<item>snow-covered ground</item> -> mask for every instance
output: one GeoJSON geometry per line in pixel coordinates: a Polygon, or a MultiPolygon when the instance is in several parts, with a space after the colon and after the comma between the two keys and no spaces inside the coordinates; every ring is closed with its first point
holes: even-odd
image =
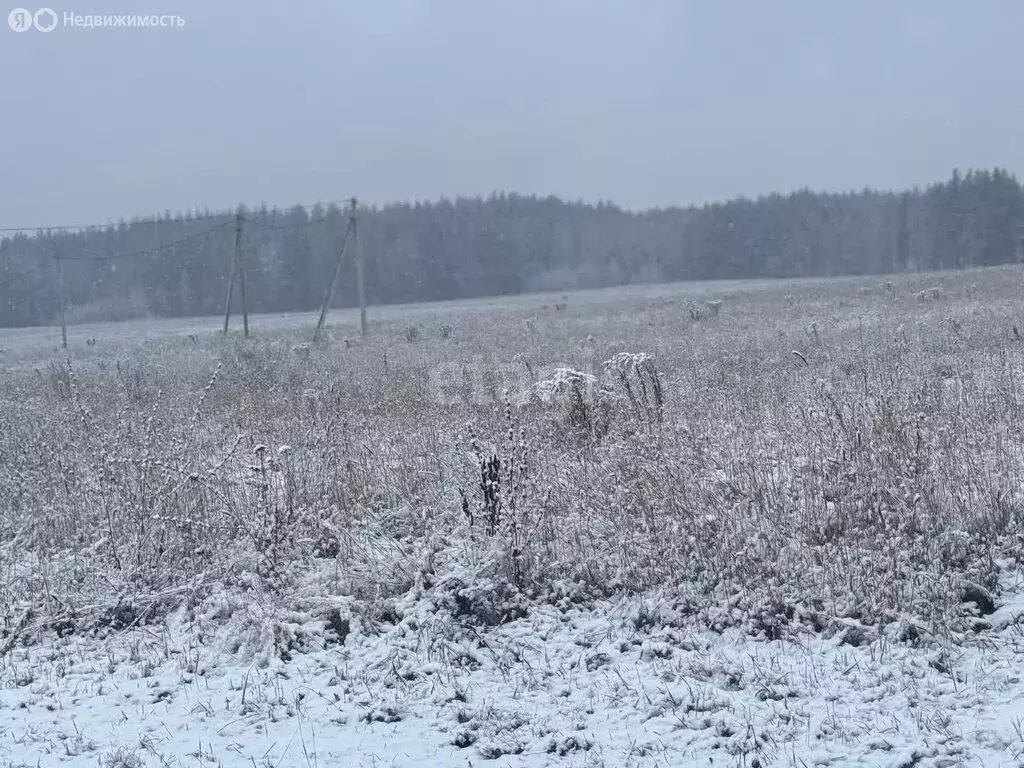
{"type": "Polygon", "coordinates": [[[88,346],[75,331],[69,364],[28,332],[7,346],[0,426],[0,767],[281,766],[1024,766],[1024,508],[1019,297],[1007,272],[992,272],[980,291],[950,276],[935,299],[934,275],[865,281],[860,292],[838,284],[614,300],[611,293],[541,315],[543,305],[384,315],[364,343],[341,344],[352,323],[334,329],[335,341],[312,348],[305,332],[249,340],[169,338],[212,325],[136,327],[88,346]],[[580,386],[555,403],[560,381],[589,381],[635,350],[630,371],[649,375],[615,397],[580,386]],[[522,407],[498,394],[507,378],[524,372],[539,396],[522,407]],[[159,621],[113,629],[171,598],[189,601],[159,621]],[[506,469],[500,516],[489,468],[506,469]],[[144,590],[125,611],[106,609],[133,590],[144,590]],[[988,614],[979,620],[963,604],[972,594],[988,614]],[[987,597],[997,573],[1003,578],[993,613],[987,597]],[[850,618],[891,622],[881,631],[850,618]]]}
{"type": "Polygon", "coordinates": [[[735,630],[699,631],[673,620],[667,596],[608,602],[582,609],[536,608],[525,618],[489,630],[460,623],[437,608],[429,592],[417,591],[375,616],[353,614],[354,604],[339,601],[329,615],[311,602],[270,610],[264,600],[210,599],[189,617],[182,610],[161,624],[91,637],[71,636],[9,651],[0,669],[0,765],[7,766],[515,766],[1024,766],[1024,586],[1008,579],[997,611],[986,619],[991,628],[954,642],[926,635],[916,647],[882,638],[854,647],[838,633],[799,632],[784,640],[766,641],[735,630]]]}

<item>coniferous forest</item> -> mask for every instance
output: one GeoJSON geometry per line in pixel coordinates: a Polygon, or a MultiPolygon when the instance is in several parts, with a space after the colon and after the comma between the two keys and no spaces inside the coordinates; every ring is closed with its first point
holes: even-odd
{"type": "MultiPolygon", "coordinates": [[[[966,268],[1018,262],[1024,230],[1024,191],[1013,174],[997,169],[953,173],[947,181],[904,192],[867,190],[842,194],[802,191],[693,207],[630,211],[605,202],[593,205],[553,198],[507,194],[412,204],[391,204],[362,210],[359,222],[360,245],[365,254],[367,299],[374,304],[443,300],[536,291],[615,286],[630,283],[712,279],[818,277],[966,268]]],[[[69,323],[222,313],[234,239],[235,211],[166,212],[158,217],[85,230],[52,230],[0,239],[0,327],[52,324],[59,313],[61,276],[69,323]]],[[[347,224],[347,212],[335,205],[308,208],[243,210],[242,249],[250,312],[310,311],[318,306],[333,269],[347,224]]],[[[350,306],[357,302],[354,266],[350,259],[343,267],[333,305],[350,306]]]]}

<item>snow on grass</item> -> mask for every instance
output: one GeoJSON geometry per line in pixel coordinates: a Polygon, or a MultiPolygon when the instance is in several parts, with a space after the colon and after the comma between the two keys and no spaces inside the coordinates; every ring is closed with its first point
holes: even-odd
{"type": "Polygon", "coordinates": [[[423,766],[704,766],[708,765],[1011,766],[1024,764],[1024,588],[1008,583],[989,630],[954,645],[896,643],[886,637],[857,647],[807,631],[769,642],[734,628],[720,633],[650,622],[651,606],[664,597],[626,598],[568,610],[538,605],[526,617],[492,629],[475,627],[440,610],[430,590],[405,597],[376,619],[368,607],[341,600],[328,622],[320,611],[211,597],[190,616],[183,608],[159,624],[87,637],[76,635],[13,649],[0,669],[0,765],[423,766]]]}
{"type": "Polygon", "coordinates": [[[687,312],[688,302],[612,293],[523,324],[538,308],[524,305],[384,312],[362,344],[307,344],[294,338],[103,338],[60,359],[24,344],[0,378],[0,766],[514,766],[1024,765],[1021,689],[1024,432],[1017,290],[1005,271],[977,274],[980,292],[943,277],[941,303],[914,299],[934,278],[895,277],[892,290],[851,292],[849,282],[785,284],[699,296],[720,304],[716,313],[687,312]],[[504,394],[517,381],[536,398],[504,394]]]}

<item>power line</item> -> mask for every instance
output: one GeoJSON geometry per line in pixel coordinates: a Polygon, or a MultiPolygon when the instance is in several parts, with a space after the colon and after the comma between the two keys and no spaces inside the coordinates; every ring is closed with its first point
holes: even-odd
{"type": "Polygon", "coordinates": [[[311,210],[320,207],[328,209],[323,215],[313,218],[298,226],[285,224],[278,224],[260,220],[250,214],[251,218],[247,218],[248,223],[268,229],[286,231],[293,231],[334,219],[342,220],[345,215],[344,210],[350,206],[354,197],[348,197],[343,200],[321,201],[311,204],[301,204],[291,206],[287,209],[275,209],[278,217],[287,217],[291,215],[291,211],[296,207],[311,210]]]}
{"type": "MultiPolygon", "coordinates": [[[[318,201],[311,204],[294,204],[284,208],[275,206],[274,210],[283,215],[287,215],[296,208],[301,208],[311,210],[317,207],[334,208],[342,212],[351,204],[352,196],[340,200],[318,201]]],[[[250,216],[259,212],[265,206],[261,204],[260,208],[250,208],[248,212],[250,216]]]]}
{"type": "Polygon", "coordinates": [[[17,226],[0,227],[0,233],[7,232],[16,232],[79,231],[90,231],[112,229],[116,229],[122,226],[129,228],[137,226],[151,225],[167,221],[173,222],[200,221],[219,217],[224,214],[208,214],[208,215],[162,219],[156,217],[145,219],[134,219],[130,221],[114,223],[110,222],[86,224],[67,224],[15,227],[17,226]]]}
{"type": "MultiPolygon", "coordinates": [[[[217,218],[226,214],[208,214],[210,215],[164,219],[157,218],[139,219],[116,223],[64,224],[33,226],[12,226],[0,227],[0,233],[21,232],[58,232],[77,231],[86,232],[98,230],[115,229],[123,225],[129,228],[166,222],[199,221],[204,219],[217,218]]],[[[352,198],[347,198],[343,200],[319,201],[312,204],[298,204],[283,208],[273,208],[279,216],[286,216],[296,207],[310,210],[319,207],[334,209],[335,216],[343,207],[348,206],[352,198]]],[[[247,221],[255,225],[273,229],[289,229],[294,228],[260,221],[253,216],[260,211],[256,207],[247,210],[247,221]]],[[[331,218],[331,211],[321,216],[310,220],[302,226],[307,226],[325,221],[331,218]]]]}
{"type": "Polygon", "coordinates": [[[231,224],[231,219],[201,232],[166,243],[132,252],[117,254],[109,254],[94,256],[65,256],[57,254],[53,257],[60,261],[107,261],[155,254],[165,249],[170,248],[203,238],[210,234],[231,224]]]}
{"type": "Polygon", "coordinates": [[[23,227],[4,227],[0,228],[0,232],[33,232],[56,231],[79,230],[88,230],[113,226],[109,224],[105,225],[90,224],[88,225],[57,225],[45,226],[23,227]]]}
{"type": "MultiPolygon", "coordinates": [[[[316,218],[310,219],[303,224],[297,226],[289,225],[276,224],[255,219],[247,220],[247,223],[267,229],[283,231],[294,231],[304,229],[310,226],[328,221],[331,216],[325,215],[316,218]]],[[[338,219],[342,218],[339,214],[338,219]]]]}
{"type": "MultiPolygon", "coordinates": [[[[154,255],[166,249],[198,240],[232,223],[233,219],[220,223],[206,230],[168,242],[126,253],[120,253],[96,255],[54,255],[55,260],[66,261],[101,262],[133,258],[148,255],[154,255]]],[[[254,218],[246,218],[247,223],[255,226],[282,231],[297,231],[332,219],[332,213],[326,213],[297,226],[275,224],[254,218]]],[[[9,231],[65,231],[75,229],[109,229],[114,225],[58,225],[53,227],[0,228],[0,232],[9,231]]],[[[166,220],[152,219],[132,222],[129,226],[157,225],[166,220]]],[[[184,221],[193,221],[215,217],[211,215],[197,219],[172,219],[167,221],[180,225],[184,221]]],[[[338,206],[333,201],[327,206],[338,206]]]]}
{"type": "MultiPolygon", "coordinates": [[[[237,269],[240,280],[243,316],[248,337],[248,322],[245,295],[245,272],[242,267],[240,243],[243,221],[252,227],[286,231],[298,231],[324,222],[343,220],[342,201],[327,201],[308,206],[293,206],[288,209],[274,208],[272,214],[264,205],[259,209],[241,207],[230,217],[223,213],[189,217],[140,219],[127,222],[96,224],[75,224],[23,227],[0,227],[0,233],[19,232],[72,232],[92,235],[93,242],[77,242],[86,253],[62,253],[55,247],[52,254],[59,298],[60,321],[63,346],[67,347],[65,262],[103,262],[157,255],[166,250],[202,240],[234,223],[236,230],[231,277],[237,269]],[[155,245],[128,252],[100,252],[102,246],[112,247],[117,240],[139,240],[138,234],[150,226],[154,227],[151,234],[156,241],[155,245]],[[220,219],[215,225],[168,242],[160,242],[159,224],[166,224],[180,231],[195,221],[220,219]],[[296,222],[295,211],[303,207],[301,220],[296,222]],[[319,215],[308,217],[306,210],[323,211],[319,215]]],[[[41,283],[39,272],[34,269],[21,275],[15,262],[15,274],[10,274],[5,264],[0,282],[0,292],[6,293],[9,286],[22,285],[27,289],[38,290],[41,283]]],[[[355,241],[357,211],[360,207],[355,196],[345,199],[349,226],[345,233],[332,287],[342,263],[350,231],[355,241]]],[[[366,333],[366,324],[361,254],[358,273],[362,333],[366,333]]],[[[52,243],[38,237],[30,250],[40,246],[48,250],[63,243],[59,238],[52,243]]],[[[0,238],[0,252],[20,250],[11,238],[0,238]]],[[[226,313],[230,311],[231,293],[230,289],[226,313]]],[[[322,313],[318,332],[325,319],[322,313]]],[[[87,292],[86,299],[95,292],[87,292]]]]}
{"type": "MultiPolygon", "coordinates": [[[[297,207],[306,209],[327,208],[326,212],[299,225],[291,224],[278,224],[263,220],[262,212],[250,210],[245,218],[247,225],[279,231],[297,231],[343,216],[341,205],[350,205],[355,198],[350,197],[343,201],[320,201],[311,205],[296,205],[287,210],[275,208],[276,217],[286,217],[297,207]]],[[[219,217],[224,214],[211,214],[206,216],[172,219],[143,219],[115,225],[111,223],[78,225],[72,224],[26,227],[0,227],[0,232],[60,232],[75,231],[86,233],[114,229],[124,226],[132,228],[165,223],[180,225],[184,223],[219,217]]],[[[234,219],[229,219],[201,232],[186,236],[173,241],[130,252],[96,255],[53,255],[56,261],[106,262],[157,254],[167,249],[199,240],[231,224],[234,219]]]]}

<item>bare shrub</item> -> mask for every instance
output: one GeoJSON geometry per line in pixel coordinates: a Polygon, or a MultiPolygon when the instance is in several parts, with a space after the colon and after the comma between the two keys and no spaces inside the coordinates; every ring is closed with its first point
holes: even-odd
{"type": "Polygon", "coordinates": [[[921,302],[937,301],[943,299],[945,295],[941,287],[937,286],[931,286],[915,294],[916,299],[921,302]]]}

